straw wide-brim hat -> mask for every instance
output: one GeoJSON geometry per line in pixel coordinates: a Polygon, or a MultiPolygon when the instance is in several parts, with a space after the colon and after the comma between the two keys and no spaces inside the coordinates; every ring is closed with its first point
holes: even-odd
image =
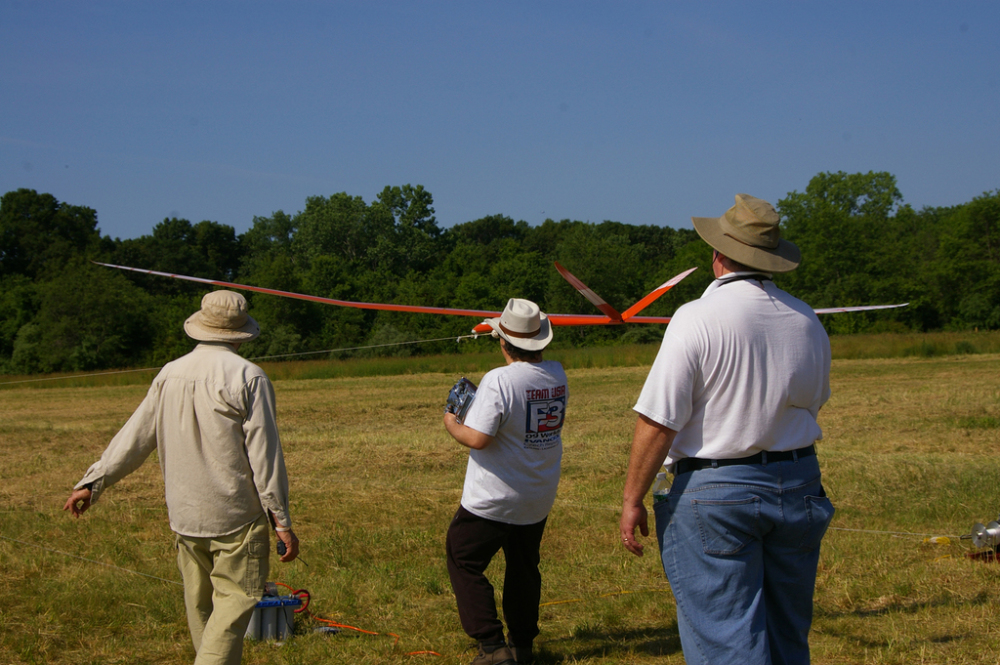
{"type": "Polygon", "coordinates": [[[727,210],[723,216],[715,218],[692,217],[694,227],[703,240],[726,257],[757,270],[776,273],[793,271],[801,262],[801,252],[795,244],[780,238],[780,217],[772,205],[768,202],[746,194],[736,194],[735,205],[727,210]]]}
{"type": "Polygon", "coordinates": [[[259,324],[247,313],[247,302],[242,294],[223,290],[209,293],[203,297],[200,310],[191,315],[184,323],[185,334],[198,341],[235,343],[250,341],[260,334],[259,324]]]}
{"type": "Polygon", "coordinates": [[[497,335],[505,340],[514,347],[527,351],[541,351],[551,342],[553,335],[552,327],[546,315],[540,311],[538,305],[531,301],[523,299],[512,298],[508,302],[500,317],[484,320],[497,335]]]}

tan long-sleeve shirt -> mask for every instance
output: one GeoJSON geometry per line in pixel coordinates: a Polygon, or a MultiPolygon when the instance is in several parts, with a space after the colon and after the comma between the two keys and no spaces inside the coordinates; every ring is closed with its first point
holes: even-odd
{"type": "Polygon", "coordinates": [[[213,537],[231,534],[269,510],[279,525],[291,526],[288,505],[288,482],[276,422],[274,390],[262,369],[239,356],[227,343],[201,343],[188,354],[164,366],[152,384],[143,402],[75,488],[91,484],[92,502],[96,501],[103,490],[138,468],[156,447],[163,476],[171,530],[179,534],[194,537],[213,537]]]}

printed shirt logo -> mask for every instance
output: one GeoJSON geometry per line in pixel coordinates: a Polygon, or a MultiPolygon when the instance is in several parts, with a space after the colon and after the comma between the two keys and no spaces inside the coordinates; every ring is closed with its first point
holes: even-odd
{"type": "Polygon", "coordinates": [[[566,386],[559,386],[552,389],[530,389],[526,391],[527,403],[527,419],[525,429],[525,448],[540,450],[551,448],[559,444],[561,440],[560,434],[564,419],[566,400],[566,386]]]}
{"type": "Polygon", "coordinates": [[[547,432],[561,429],[565,410],[565,396],[557,399],[528,401],[528,422],[526,428],[528,432],[547,432]]]}

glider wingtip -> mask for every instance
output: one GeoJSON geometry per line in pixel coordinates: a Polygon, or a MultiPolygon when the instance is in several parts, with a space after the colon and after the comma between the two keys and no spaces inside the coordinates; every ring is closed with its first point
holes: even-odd
{"type": "Polygon", "coordinates": [[[655,289],[637,302],[622,315],[623,322],[631,319],[662,295],[671,289],[693,272],[698,267],[693,267],[675,276],[655,289]]]}

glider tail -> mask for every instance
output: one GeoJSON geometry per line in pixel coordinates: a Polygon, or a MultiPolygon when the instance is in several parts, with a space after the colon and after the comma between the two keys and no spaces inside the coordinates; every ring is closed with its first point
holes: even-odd
{"type": "Polygon", "coordinates": [[[603,323],[615,324],[624,323],[633,317],[693,272],[697,268],[692,268],[677,275],[655,289],[632,306],[623,314],[619,313],[591,289],[559,263],[555,261],[555,266],[561,275],[589,301],[608,317],[608,321],[603,323]]]}
{"type": "Polygon", "coordinates": [[[696,268],[692,268],[675,276],[655,289],[628,309],[622,316],[623,321],[627,321],[645,308],[693,272],[696,268]]]}
{"type": "Polygon", "coordinates": [[[562,277],[590,302],[594,305],[614,323],[619,323],[623,321],[622,315],[576,277],[571,273],[557,261],[553,263],[562,277]]]}

